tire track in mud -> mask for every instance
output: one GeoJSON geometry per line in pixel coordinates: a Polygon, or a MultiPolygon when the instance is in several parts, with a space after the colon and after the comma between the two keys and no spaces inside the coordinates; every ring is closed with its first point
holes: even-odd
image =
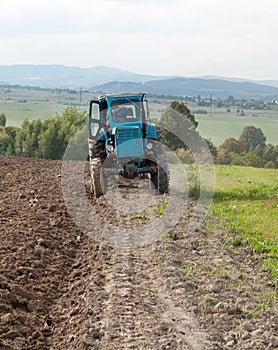
{"type": "MultiPolygon", "coordinates": [[[[135,248],[110,248],[103,246],[99,253],[101,257],[101,273],[92,284],[94,289],[89,288],[86,299],[93,302],[96,295],[102,296],[102,301],[99,305],[98,312],[99,321],[95,323],[91,331],[88,330],[84,343],[89,349],[119,349],[182,350],[200,350],[209,349],[206,333],[200,329],[193,313],[189,314],[182,307],[175,305],[170,292],[163,287],[164,276],[158,265],[152,263],[160,258],[160,248],[153,255],[152,248],[159,246],[160,239],[156,237],[151,244],[135,248]]],[[[157,196],[152,204],[152,210],[137,216],[123,215],[112,207],[103,197],[92,202],[98,213],[105,221],[126,228],[137,228],[148,223],[144,219],[147,215],[151,221],[157,218],[157,210],[168,199],[162,196],[157,196]]],[[[120,189],[122,198],[127,200],[127,205],[133,200],[138,199],[138,180],[129,182],[120,179],[120,189]]],[[[193,208],[189,206],[188,210],[192,213],[193,208]]]]}
{"type": "MultiPolygon", "coordinates": [[[[99,250],[98,273],[93,268],[87,279],[92,281],[85,294],[87,312],[83,316],[87,323],[82,334],[82,346],[73,345],[72,350],[80,349],[95,350],[109,349],[190,350],[237,350],[256,348],[262,350],[276,350],[278,339],[274,334],[278,329],[275,313],[277,309],[274,296],[276,288],[275,282],[271,282],[259,264],[259,257],[248,247],[234,248],[226,244],[227,238],[224,232],[218,229],[209,233],[204,226],[192,234],[185,230],[190,215],[194,212],[194,203],[189,203],[188,212],[169,234],[154,240],[151,244],[134,249],[112,248],[104,245],[99,250]],[[259,304],[262,293],[274,294],[267,311],[252,317],[252,310],[259,304]],[[257,285],[255,274],[259,276],[260,283],[257,285]]],[[[128,217],[119,215],[107,205],[106,200],[102,198],[94,203],[103,219],[114,224],[133,227],[143,224],[141,219],[132,220],[128,217]]],[[[127,187],[126,191],[134,191],[127,187]]],[[[101,226],[94,228],[101,230],[101,226]]]]}
{"type": "MultiPolygon", "coordinates": [[[[164,350],[169,349],[200,350],[209,349],[205,332],[201,331],[193,314],[189,314],[182,307],[175,305],[168,290],[162,288],[164,278],[159,268],[152,262],[159,258],[159,254],[152,254],[151,249],[159,242],[159,238],[155,238],[152,244],[136,248],[118,248],[101,245],[98,252],[97,264],[90,257],[90,253],[81,253],[86,261],[80,265],[91,265],[91,272],[83,274],[82,301],[79,301],[72,312],[73,317],[69,314],[70,332],[64,324],[62,344],[53,342],[52,350],[66,348],[71,349],[137,349],[164,350]],[[81,333],[75,329],[82,329],[81,333]],[[78,314],[79,319],[74,316],[78,314]]],[[[104,221],[110,223],[113,231],[113,225],[120,227],[137,229],[142,225],[148,225],[145,219],[148,215],[148,220],[155,220],[159,215],[156,210],[168,199],[158,195],[152,204],[152,212],[148,211],[142,215],[124,215],[108,203],[105,198],[91,199],[97,213],[104,221]]],[[[132,199],[138,199],[137,180],[130,183],[122,180],[120,190],[122,198],[128,205],[132,199]]],[[[95,224],[94,232],[103,230],[101,224],[95,224]]],[[[63,309],[67,310],[71,307],[65,298],[63,309]]],[[[78,193],[77,186],[74,184],[70,187],[74,193],[78,193]]],[[[86,219],[82,214],[80,205],[76,205],[80,213],[79,218],[86,219]]],[[[77,203],[78,198],[71,197],[72,202],[77,203]]],[[[93,240],[87,244],[93,249],[93,240]]],[[[69,284],[69,289],[76,294],[69,284]]],[[[105,234],[113,234],[112,231],[105,234]]],[[[91,196],[87,191],[88,198],[91,196]]],[[[54,339],[58,335],[54,334],[54,339]]],[[[89,186],[87,181],[87,190],[89,186]]]]}
{"type": "MultiPolygon", "coordinates": [[[[102,288],[98,293],[108,296],[102,305],[101,320],[98,325],[97,334],[101,335],[98,349],[141,349],[164,350],[168,349],[203,350],[209,345],[205,332],[200,330],[193,314],[187,314],[185,310],[176,306],[168,292],[162,288],[163,282],[163,277],[159,269],[155,269],[152,260],[157,259],[150,251],[152,245],[135,248],[111,248],[103,266],[103,273],[104,279],[101,284],[102,288]],[[162,281],[159,286],[158,280],[162,281]]],[[[142,220],[135,219],[131,223],[128,217],[122,216],[110,207],[103,197],[94,203],[105,219],[126,227],[137,227],[142,225],[142,220]]],[[[121,194],[123,199],[138,199],[137,183],[133,181],[132,185],[121,179],[121,194]]],[[[155,199],[155,208],[161,207],[161,202],[168,199],[158,195],[155,199]]],[[[148,212],[152,220],[156,218],[148,212]]],[[[89,340],[93,336],[88,334],[89,340]]]]}
{"type": "MultiPolygon", "coordinates": [[[[108,297],[102,302],[101,320],[94,325],[101,337],[91,343],[93,349],[143,349],[162,350],[166,349],[203,350],[208,345],[205,332],[200,330],[194,316],[186,313],[182,308],[176,306],[167,291],[163,291],[158,283],[157,273],[148,258],[143,256],[146,254],[146,247],[135,250],[114,248],[110,252],[103,267],[103,282],[101,288],[95,294],[102,294],[108,297]]],[[[92,333],[88,332],[87,339],[89,345],[96,332],[95,328],[92,333]]]]}

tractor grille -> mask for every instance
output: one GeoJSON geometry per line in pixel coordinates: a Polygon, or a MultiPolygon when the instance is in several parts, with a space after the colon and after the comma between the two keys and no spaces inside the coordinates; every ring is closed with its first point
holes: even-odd
{"type": "Polygon", "coordinates": [[[130,127],[128,128],[119,128],[118,131],[118,138],[121,139],[135,139],[140,137],[139,127],[130,127]]]}

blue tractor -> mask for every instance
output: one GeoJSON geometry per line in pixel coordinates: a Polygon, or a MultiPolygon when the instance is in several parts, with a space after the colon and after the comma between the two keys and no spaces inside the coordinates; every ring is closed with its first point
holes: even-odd
{"type": "Polygon", "coordinates": [[[157,190],[161,194],[168,192],[169,188],[169,176],[168,171],[167,158],[163,151],[160,133],[154,124],[149,121],[149,114],[147,97],[145,93],[129,93],[125,94],[109,94],[100,96],[97,100],[90,100],[88,130],[89,128],[89,150],[91,177],[91,189],[95,197],[99,197],[105,194],[108,177],[112,175],[119,175],[129,179],[133,179],[138,176],[148,176],[157,190]]]}

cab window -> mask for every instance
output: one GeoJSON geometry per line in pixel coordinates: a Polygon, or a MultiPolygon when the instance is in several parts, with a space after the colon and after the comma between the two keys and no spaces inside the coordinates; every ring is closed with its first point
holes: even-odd
{"type": "Polygon", "coordinates": [[[127,101],[123,100],[125,101],[120,100],[122,101],[112,101],[111,106],[112,113],[112,117],[114,122],[131,122],[138,121],[140,118],[140,107],[139,109],[140,102],[136,101],[129,100],[127,101]]]}

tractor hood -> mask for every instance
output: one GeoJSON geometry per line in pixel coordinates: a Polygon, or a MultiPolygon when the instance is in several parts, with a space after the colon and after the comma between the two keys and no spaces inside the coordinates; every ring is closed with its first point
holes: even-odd
{"type": "Polygon", "coordinates": [[[142,133],[140,126],[130,125],[120,125],[122,126],[112,128],[112,135],[114,135],[115,143],[115,151],[118,158],[139,158],[144,156],[142,133]]]}

